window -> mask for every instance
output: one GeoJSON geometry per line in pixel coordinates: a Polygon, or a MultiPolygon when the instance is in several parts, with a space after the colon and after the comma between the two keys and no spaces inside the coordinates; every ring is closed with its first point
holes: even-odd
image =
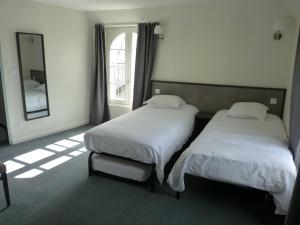
{"type": "Polygon", "coordinates": [[[137,36],[136,27],[114,27],[110,28],[106,28],[106,42],[108,48],[106,52],[107,52],[108,77],[108,91],[109,103],[127,105],[131,105],[132,103],[133,90],[134,76],[135,64],[136,48],[137,36]]]}

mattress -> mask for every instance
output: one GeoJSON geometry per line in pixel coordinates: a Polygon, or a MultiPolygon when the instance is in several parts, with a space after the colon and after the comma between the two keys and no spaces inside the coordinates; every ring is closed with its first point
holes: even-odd
{"type": "Polygon", "coordinates": [[[117,158],[102,154],[94,154],[92,157],[92,162],[93,170],[99,171],[116,176],[133,180],[141,182],[145,182],[151,175],[152,165],[148,165],[117,158]]]}
{"type": "Polygon", "coordinates": [[[280,214],[286,214],[288,209],[294,184],[296,177],[296,167],[287,143],[287,136],[281,119],[277,115],[267,114],[265,122],[249,119],[242,119],[226,117],[226,110],[222,110],[217,113],[208,124],[203,131],[190,146],[180,157],[174,166],[168,178],[168,183],[173,189],[180,192],[185,189],[184,174],[189,174],[210,179],[254,188],[270,192],[273,196],[276,207],[275,213],[280,214]]]}
{"type": "Polygon", "coordinates": [[[164,166],[170,159],[175,152],[179,150],[192,134],[194,125],[194,117],[198,110],[197,108],[191,105],[182,105],[179,109],[165,108],[157,108],[146,105],[136,110],[102,124],[86,132],[83,139],[88,150],[100,153],[103,152],[135,160],[141,162],[151,164],[155,164],[156,175],[161,184],[164,177],[164,166]]]}

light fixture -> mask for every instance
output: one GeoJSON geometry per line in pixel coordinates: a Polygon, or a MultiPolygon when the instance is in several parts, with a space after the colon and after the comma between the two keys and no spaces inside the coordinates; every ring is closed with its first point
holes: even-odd
{"type": "Polygon", "coordinates": [[[156,25],[154,30],[154,34],[158,35],[158,38],[162,40],[163,40],[164,36],[163,38],[163,33],[161,25],[156,25]]]}
{"type": "Polygon", "coordinates": [[[283,35],[283,32],[285,28],[284,23],[282,20],[278,20],[274,23],[273,28],[274,33],[273,36],[274,40],[278,41],[278,40],[282,39],[283,35]]]}

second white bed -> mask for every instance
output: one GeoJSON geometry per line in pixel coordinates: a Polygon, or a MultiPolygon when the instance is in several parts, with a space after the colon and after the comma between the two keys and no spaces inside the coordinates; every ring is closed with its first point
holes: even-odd
{"type": "Polygon", "coordinates": [[[168,182],[173,189],[180,192],[185,189],[184,174],[189,174],[215,180],[254,188],[270,192],[273,195],[277,214],[286,214],[291,197],[296,176],[296,168],[290,151],[287,144],[287,138],[283,124],[279,117],[268,113],[264,122],[256,120],[248,119],[231,118],[225,116],[227,110],[222,110],[217,113],[198,137],[181,156],[174,166],[168,178],[168,182]]]}
{"type": "Polygon", "coordinates": [[[191,135],[194,127],[194,117],[198,110],[196,107],[187,104],[182,106],[178,109],[168,108],[158,108],[147,105],[127,114],[100,125],[88,131],[84,137],[86,146],[90,151],[94,151],[100,153],[102,152],[123,157],[150,164],[155,164],[157,177],[160,183],[162,183],[164,176],[164,166],[170,159],[175,152],[181,149],[181,148],[191,135]]]}

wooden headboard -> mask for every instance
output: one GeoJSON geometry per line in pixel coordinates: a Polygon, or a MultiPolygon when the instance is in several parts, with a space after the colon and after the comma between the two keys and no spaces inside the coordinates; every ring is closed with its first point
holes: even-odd
{"type": "Polygon", "coordinates": [[[282,118],[283,114],[284,106],[285,101],[286,89],[274,88],[253,87],[241,86],[218,85],[212,84],[191,83],[177,82],[166,81],[152,80],[152,95],[155,95],[155,89],[160,89],[160,94],[165,94],[176,95],[181,97],[189,104],[196,106],[199,110],[211,113],[215,113],[220,110],[224,109],[228,109],[236,102],[258,102],[264,104],[270,108],[270,112],[279,116],[282,118]],[[270,101],[272,97],[277,99],[277,104],[271,104],[270,101]]]}
{"type": "Polygon", "coordinates": [[[44,71],[34,70],[30,70],[30,73],[31,79],[36,81],[40,83],[40,84],[44,84],[45,82],[45,73],[44,71]]]}

